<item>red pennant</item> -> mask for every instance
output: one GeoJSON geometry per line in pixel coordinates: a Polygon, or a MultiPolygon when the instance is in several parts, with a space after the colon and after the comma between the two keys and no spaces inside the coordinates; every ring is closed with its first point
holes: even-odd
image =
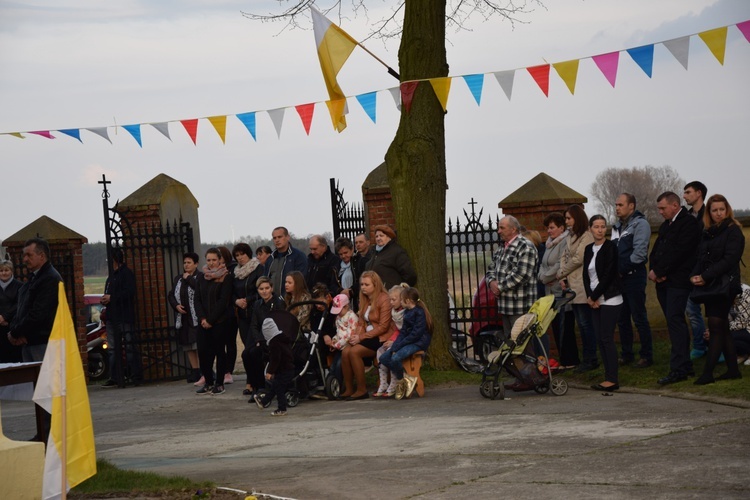
{"type": "Polygon", "coordinates": [[[400,85],[402,103],[407,114],[410,113],[410,110],[414,94],[415,91],[420,81],[411,81],[409,82],[405,82],[400,85]]]}
{"type": "Polygon", "coordinates": [[[549,87],[549,80],[550,66],[549,64],[543,65],[531,67],[526,68],[536,82],[545,95],[548,97],[549,87]]]}
{"type": "Polygon", "coordinates": [[[314,110],[315,103],[308,103],[310,104],[299,105],[295,106],[295,110],[296,109],[301,119],[306,132],[309,137],[310,128],[314,110]]]}
{"type": "Polygon", "coordinates": [[[194,143],[194,145],[197,145],[197,137],[198,119],[191,119],[187,120],[182,120],[180,121],[194,143]]]}
{"type": "Polygon", "coordinates": [[[27,133],[38,135],[49,139],[55,139],[55,137],[48,131],[31,131],[27,133]]]}

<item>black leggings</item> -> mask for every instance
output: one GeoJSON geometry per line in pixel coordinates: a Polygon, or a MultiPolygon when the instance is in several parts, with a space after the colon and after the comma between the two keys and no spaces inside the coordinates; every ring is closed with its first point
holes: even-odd
{"type": "Polygon", "coordinates": [[[198,350],[201,372],[205,380],[207,385],[214,385],[214,381],[219,385],[223,385],[224,374],[227,373],[227,358],[225,348],[227,337],[232,327],[230,320],[225,322],[219,323],[208,329],[200,328],[198,332],[198,350]],[[215,380],[213,369],[214,359],[216,362],[216,376],[219,381],[215,380]]]}

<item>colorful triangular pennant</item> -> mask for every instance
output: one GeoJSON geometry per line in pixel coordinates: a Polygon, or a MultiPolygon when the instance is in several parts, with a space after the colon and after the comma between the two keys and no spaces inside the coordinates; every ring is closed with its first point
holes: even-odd
{"type": "Polygon", "coordinates": [[[131,125],[123,125],[122,127],[130,133],[137,142],[142,149],[141,133],[140,128],[140,124],[133,124],[131,125]]]}
{"type": "Polygon", "coordinates": [[[528,69],[527,70],[543,92],[547,98],[549,95],[549,79],[550,65],[548,64],[525,68],[528,69]]]}
{"type": "Polygon", "coordinates": [[[227,119],[226,115],[221,115],[217,116],[213,116],[207,118],[213,126],[217,133],[220,137],[223,144],[225,144],[226,128],[226,123],[227,119]]]}
{"type": "Polygon", "coordinates": [[[55,137],[48,131],[29,131],[28,133],[37,135],[50,139],[55,139],[55,137]]]}
{"type": "Polygon", "coordinates": [[[376,123],[376,100],[377,92],[369,92],[371,93],[361,94],[356,96],[357,101],[358,101],[373,123],[376,123]]]}
{"type": "Polygon", "coordinates": [[[171,138],[169,132],[168,126],[168,122],[163,122],[159,123],[151,123],[150,125],[160,132],[162,134],[171,141],[171,138]]]}
{"type": "Polygon", "coordinates": [[[401,95],[401,91],[400,87],[394,87],[388,89],[391,94],[397,109],[401,112],[402,106],[401,95]]]}
{"type": "Polygon", "coordinates": [[[25,136],[18,132],[12,132],[8,133],[4,133],[1,135],[10,135],[21,139],[25,139],[25,136]]]}
{"type": "Polygon", "coordinates": [[[326,100],[326,105],[329,111],[333,126],[336,131],[340,133],[346,128],[346,121],[344,118],[347,113],[348,115],[348,107],[346,99],[326,100]]]}
{"type": "Polygon", "coordinates": [[[307,135],[309,136],[310,128],[314,112],[315,103],[311,103],[307,104],[294,106],[300,117],[307,135]]]}
{"type": "Polygon", "coordinates": [[[401,96],[401,100],[405,109],[407,114],[410,113],[414,93],[418,87],[419,81],[411,81],[405,82],[400,84],[401,96]]]}
{"type": "Polygon", "coordinates": [[[688,69],[690,37],[688,36],[678,38],[662,42],[663,44],[684,68],[686,70],[688,69]]]}
{"type": "Polygon", "coordinates": [[[654,44],[628,49],[627,50],[631,57],[646,74],[650,79],[652,76],[654,48],[654,44]]]}
{"type": "Polygon", "coordinates": [[[287,108],[278,108],[267,111],[272,121],[274,126],[277,133],[277,137],[280,138],[280,135],[284,117],[285,109],[287,108]]]}
{"type": "Polygon", "coordinates": [[[467,85],[478,106],[480,105],[483,87],[484,78],[484,74],[474,74],[470,75],[464,75],[463,78],[467,85]]]}
{"type": "Polygon", "coordinates": [[[82,141],[80,135],[80,129],[62,129],[57,131],[76,139],[80,142],[82,143],[82,141]]]}
{"type": "Polygon", "coordinates": [[[452,78],[448,77],[442,77],[440,78],[434,78],[429,80],[432,87],[444,111],[447,111],[447,103],[450,91],[451,83],[452,78]]]}
{"type": "Polygon", "coordinates": [[[563,80],[572,95],[574,95],[579,65],[579,60],[577,59],[563,62],[555,63],[553,65],[561,79],[563,80]]]}
{"type": "Polygon", "coordinates": [[[256,112],[248,112],[246,113],[237,114],[236,116],[245,126],[251,135],[254,140],[257,141],[256,132],[256,112]]]}
{"type": "Polygon", "coordinates": [[[744,36],[749,43],[750,41],[750,20],[736,24],[737,27],[744,36]]]}
{"type": "Polygon", "coordinates": [[[198,119],[187,119],[185,120],[181,120],[180,122],[183,126],[194,144],[197,145],[197,137],[198,123],[198,119]]]}
{"type": "Polygon", "coordinates": [[[504,71],[496,72],[494,74],[509,101],[511,98],[515,74],[515,70],[508,70],[504,71]]]}
{"type": "Polygon", "coordinates": [[[698,34],[700,37],[708,47],[711,52],[722,65],[724,64],[724,60],[727,34],[727,27],[722,27],[716,29],[705,31],[698,34]]]}
{"type": "Polygon", "coordinates": [[[112,144],[112,142],[110,138],[109,139],[108,131],[107,127],[93,127],[95,128],[90,128],[84,129],[91,132],[105,139],[112,144]]]}
{"type": "Polygon", "coordinates": [[[593,56],[592,58],[597,66],[614,89],[615,86],[619,61],[619,52],[614,52],[593,56]]]}

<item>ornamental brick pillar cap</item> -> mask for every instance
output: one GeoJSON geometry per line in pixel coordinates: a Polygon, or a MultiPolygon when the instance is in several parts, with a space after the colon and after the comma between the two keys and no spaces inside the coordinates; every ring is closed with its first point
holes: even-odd
{"type": "Polygon", "coordinates": [[[587,198],[574,190],[548,175],[542,172],[502,200],[498,203],[498,207],[504,210],[508,208],[527,207],[536,206],[569,204],[581,204],[587,202],[587,198]]]}
{"type": "Polygon", "coordinates": [[[388,181],[387,167],[385,162],[384,162],[370,172],[362,185],[362,189],[363,195],[382,193],[386,192],[390,193],[390,187],[388,181]]]}
{"type": "Polygon", "coordinates": [[[87,238],[47,216],[42,216],[7,238],[2,242],[4,247],[16,243],[22,244],[27,240],[33,238],[40,237],[51,243],[74,240],[79,240],[82,244],[88,242],[87,238]]]}

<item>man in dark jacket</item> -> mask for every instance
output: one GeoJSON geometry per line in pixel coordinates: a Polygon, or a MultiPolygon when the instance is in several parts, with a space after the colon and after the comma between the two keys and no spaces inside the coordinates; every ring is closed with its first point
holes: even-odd
{"type": "Polygon", "coordinates": [[[307,271],[305,275],[308,290],[312,293],[313,289],[317,283],[324,283],[333,297],[341,291],[338,279],[338,275],[340,264],[340,259],[330,249],[325,238],[321,235],[315,235],[310,238],[309,243],[310,254],[307,257],[307,271]]]}
{"type": "Polygon", "coordinates": [[[122,351],[125,346],[127,364],[130,378],[134,385],[139,385],[142,381],[142,366],[140,356],[135,345],[135,306],[136,284],[135,276],[132,270],[127,267],[122,250],[116,247],[111,253],[113,272],[108,278],[105,284],[105,292],[101,301],[107,308],[106,312],[111,373],[110,378],[103,386],[107,388],[117,386],[124,387],[124,375],[122,371],[122,351]]]}
{"type": "Polygon", "coordinates": [[[278,226],[272,232],[272,237],[275,249],[271,255],[267,260],[265,266],[268,271],[268,275],[272,282],[273,287],[279,295],[283,295],[285,279],[288,274],[293,271],[298,271],[305,275],[307,271],[307,260],[305,254],[291,245],[289,232],[284,226],[278,226]]]}
{"type": "Polygon", "coordinates": [[[665,192],[657,198],[657,208],[665,220],[661,226],[650,256],[650,271],[647,277],[656,284],[657,297],[666,319],[671,343],[670,370],[668,375],[659,379],[658,384],[665,385],[685,380],[694,371],[690,357],[690,337],[684,312],[691,289],[690,274],[696,262],[696,251],[701,235],[701,230],[696,219],[680,206],[680,197],[672,192],[665,192]]]}
{"type": "MultiPolygon", "coordinates": [[[[50,262],[50,249],[48,243],[40,238],[34,238],[26,241],[23,250],[23,261],[30,273],[27,280],[18,292],[18,305],[15,317],[11,323],[7,338],[11,344],[22,346],[22,361],[27,362],[43,361],[50,335],[54,322],[58,305],[59,284],[63,279],[50,262]]],[[[42,414],[42,423],[41,434],[37,434],[32,440],[46,443],[50,429],[51,415],[45,411],[42,414]]]]}
{"type": "Polygon", "coordinates": [[[646,310],[646,292],[647,274],[646,265],[651,232],[650,225],[643,214],[636,210],[636,197],[629,193],[621,193],[616,200],[615,209],[619,222],[612,227],[611,239],[617,246],[619,258],[619,270],[621,277],[622,293],[624,302],[618,323],[621,345],[621,365],[629,364],[634,361],[633,344],[634,337],[631,319],[637,328],[641,344],[639,361],[635,366],[639,368],[647,368],[653,364],[653,353],[652,334],[646,310]]]}
{"type": "MultiPolygon", "coordinates": [[[[697,359],[705,355],[707,351],[707,345],[704,338],[705,326],[700,305],[688,299],[686,310],[692,331],[693,339],[693,348],[690,354],[692,360],[697,359]]],[[[683,187],[683,198],[685,202],[689,207],[688,213],[697,219],[701,231],[704,227],[703,220],[705,209],[704,201],[707,194],[707,187],[701,181],[692,181],[683,187]]]]}

